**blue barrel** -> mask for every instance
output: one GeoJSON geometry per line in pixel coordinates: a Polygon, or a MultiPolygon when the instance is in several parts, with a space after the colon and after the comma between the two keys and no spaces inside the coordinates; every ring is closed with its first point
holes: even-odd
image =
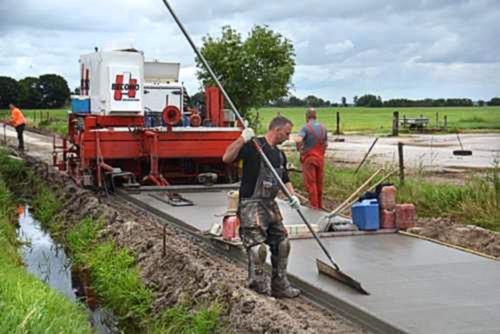
{"type": "Polygon", "coordinates": [[[378,230],[380,225],[379,220],[379,207],[378,200],[374,199],[368,199],[361,202],[355,203],[352,207],[352,215],[353,223],[358,226],[359,230],[378,230]]]}

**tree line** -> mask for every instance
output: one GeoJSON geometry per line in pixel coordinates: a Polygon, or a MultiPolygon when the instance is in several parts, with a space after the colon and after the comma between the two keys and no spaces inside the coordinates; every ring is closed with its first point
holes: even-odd
{"type": "MultiPolygon", "coordinates": [[[[471,107],[475,105],[471,99],[467,98],[449,98],[429,99],[431,98],[416,100],[406,99],[402,98],[398,99],[391,99],[383,101],[381,97],[370,94],[359,96],[354,96],[351,106],[372,108],[385,107],[471,107]]],[[[310,95],[302,99],[292,95],[277,99],[266,104],[269,107],[348,107],[346,96],[341,98],[341,103],[334,103],[320,98],[313,95],[310,95]]],[[[483,106],[487,105],[492,106],[500,106],[500,97],[493,97],[490,101],[478,100],[476,105],[483,106]]]]}
{"type": "MultiPolygon", "coordinates": [[[[413,100],[401,98],[399,99],[392,99],[385,101],[382,100],[380,96],[376,96],[371,94],[367,94],[360,97],[354,97],[353,101],[355,106],[364,107],[469,107],[474,106],[474,102],[468,98],[447,98],[431,99],[429,98],[425,99],[413,100]]],[[[482,106],[486,105],[493,106],[500,106],[500,97],[493,97],[490,101],[478,100],[476,105],[482,106]]]]}
{"type": "Polygon", "coordinates": [[[10,77],[4,76],[0,76],[0,109],[6,109],[11,102],[19,107],[28,109],[39,108],[44,109],[59,108],[63,107],[68,101],[70,97],[70,90],[66,81],[62,76],[55,74],[47,74],[37,77],[27,77],[18,81],[10,77]]]}

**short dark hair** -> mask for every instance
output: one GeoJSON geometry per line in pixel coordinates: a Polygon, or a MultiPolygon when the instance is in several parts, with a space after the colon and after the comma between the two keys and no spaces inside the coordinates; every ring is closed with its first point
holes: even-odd
{"type": "Polygon", "coordinates": [[[276,128],[281,128],[289,124],[293,126],[293,122],[287,118],[283,116],[276,116],[276,117],[272,119],[270,123],[269,122],[268,130],[272,130],[276,128]]]}
{"type": "Polygon", "coordinates": [[[309,119],[316,119],[316,111],[315,109],[311,107],[312,108],[308,108],[308,110],[306,112],[306,118],[309,119]]]}

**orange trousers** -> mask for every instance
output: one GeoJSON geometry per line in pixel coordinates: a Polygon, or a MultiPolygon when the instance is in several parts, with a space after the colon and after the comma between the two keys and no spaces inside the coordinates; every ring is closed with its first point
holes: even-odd
{"type": "Polygon", "coordinates": [[[323,194],[324,163],[324,158],[308,157],[302,163],[302,171],[304,182],[305,187],[309,194],[310,204],[312,208],[323,208],[323,202],[322,198],[323,194]]]}

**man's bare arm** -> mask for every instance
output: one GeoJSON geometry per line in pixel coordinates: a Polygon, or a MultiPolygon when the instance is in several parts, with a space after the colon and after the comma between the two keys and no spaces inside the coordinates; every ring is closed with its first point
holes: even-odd
{"type": "Polygon", "coordinates": [[[237,158],[238,154],[245,143],[243,137],[239,137],[239,138],[229,145],[224,154],[222,159],[224,163],[229,164],[233,162],[237,158]]]}

